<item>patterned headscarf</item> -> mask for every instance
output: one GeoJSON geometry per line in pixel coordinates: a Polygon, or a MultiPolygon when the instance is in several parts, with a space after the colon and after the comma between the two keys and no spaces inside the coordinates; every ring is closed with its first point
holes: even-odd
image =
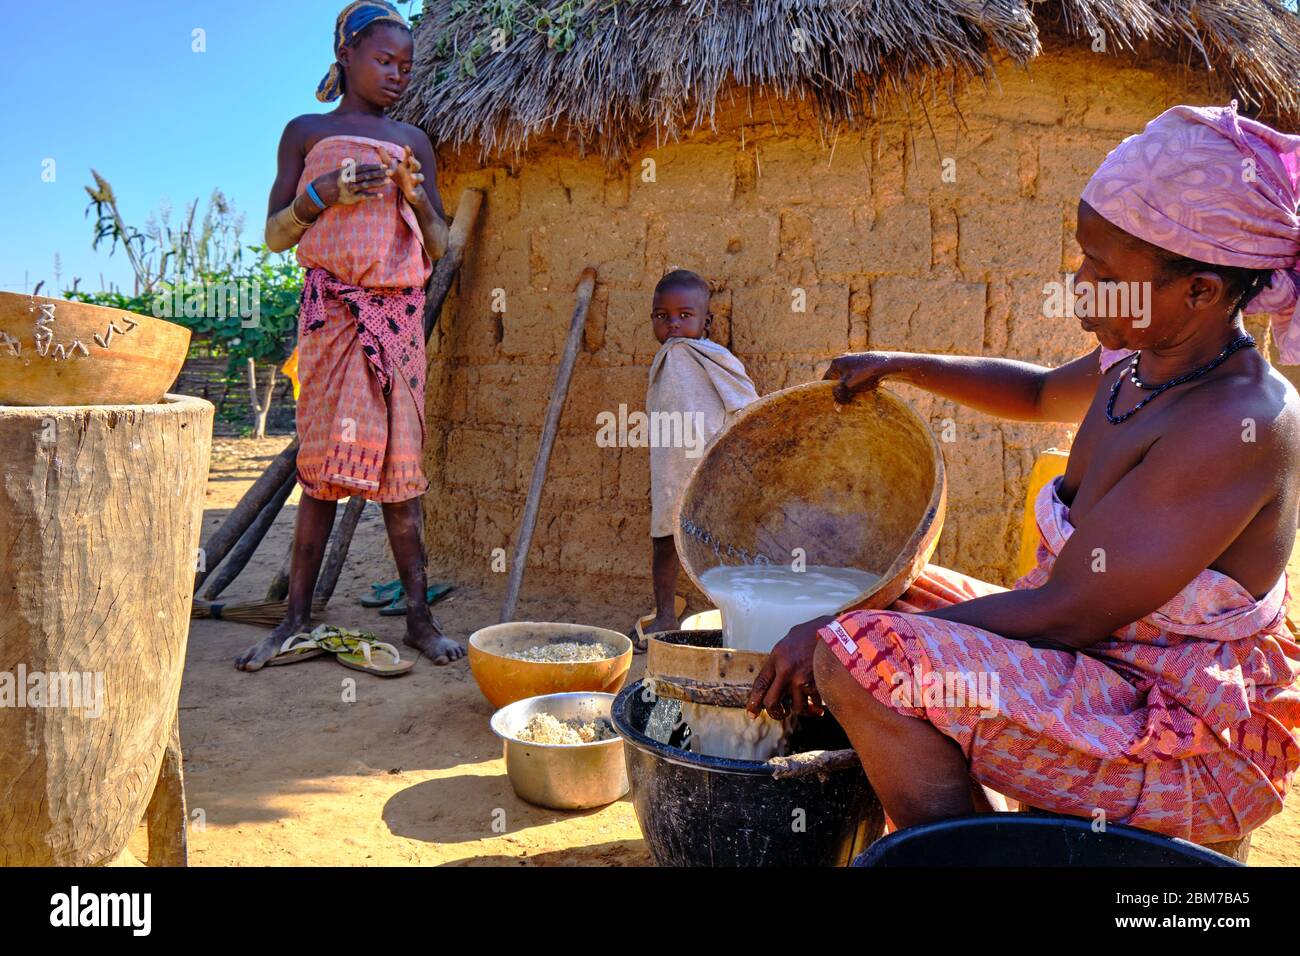
{"type": "Polygon", "coordinates": [[[1108,155],[1084,189],[1082,199],[1113,225],[1162,249],[1209,264],[1272,271],[1269,282],[1244,309],[1248,313],[1270,315],[1275,342],[1284,365],[1300,363],[1300,135],[1287,135],[1255,120],[1238,116],[1236,100],[1223,109],[1177,105],[1150,122],[1142,133],[1126,138],[1108,155]]]}
{"type": "MultiPolygon", "coordinates": [[[[408,26],[403,17],[392,5],[382,0],[357,0],[344,8],[337,17],[334,35],[334,49],[336,57],[343,47],[351,43],[364,28],[377,21],[389,21],[408,26]]],[[[322,102],[330,102],[341,97],[343,76],[341,66],[336,60],[318,86],[315,97],[322,102]]]]}

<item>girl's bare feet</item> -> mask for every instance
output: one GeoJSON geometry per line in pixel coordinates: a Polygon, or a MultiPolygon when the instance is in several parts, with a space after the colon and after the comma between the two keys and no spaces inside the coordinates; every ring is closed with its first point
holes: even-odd
{"type": "Polygon", "coordinates": [[[642,631],[647,635],[656,632],[675,630],[679,629],[680,624],[677,618],[673,616],[665,616],[661,615],[642,627],[642,631]]]}
{"type": "Polygon", "coordinates": [[[305,631],[310,631],[312,627],[310,620],[299,620],[286,617],[272,632],[270,636],[246,650],[236,661],[235,666],[241,670],[251,672],[261,669],[267,662],[278,653],[285,640],[295,634],[305,631]]]}
{"type": "Polygon", "coordinates": [[[242,671],[251,672],[260,669],[278,653],[285,640],[294,634],[311,630],[311,599],[324,553],[324,548],[332,527],[337,503],[315,499],[304,493],[298,506],[290,573],[290,587],[285,619],[273,630],[270,636],[246,650],[236,661],[235,666],[242,671]]]}
{"type": "Polygon", "coordinates": [[[414,615],[408,615],[407,624],[407,633],[403,643],[418,650],[440,666],[451,663],[463,657],[466,651],[462,644],[442,634],[437,625],[427,613],[427,608],[422,620],[414,615]]]}
{"type": "Polygon", "coordinates": [[[414,498],[403,502],[383,504],[383,513],[394,557],[407,597],[407,633],[403,643],[418,650],[439,665],[449,664],[464,657],[466,650],[460,643],[442,634],[423,599],[427,590],[425,558],[421,540],[422,511],[420,498],[414,498]]]}
{"type": "MultiPolygon", "coordinates": [[[[641,633],[647,637],[656,632],[677,630],[680,625],[676,617],[660,615],[650,622],[641,626],[641,633]]],[[[639,638],[637,629],[635,625],[627,634],[633,644],[634,654],[644,654],[648,646],[645,639],[639,638]]]]}

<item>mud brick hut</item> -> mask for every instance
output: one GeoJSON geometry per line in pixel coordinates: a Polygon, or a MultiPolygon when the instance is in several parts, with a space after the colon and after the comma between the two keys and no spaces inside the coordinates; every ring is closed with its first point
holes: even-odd
{"type": "MultiPolygon", "coordinates": [[[[648,365],[657,347],[648,318],[652,285],[670,267],[696,269],[715,287],[713,335],[743,359],[762,393],[818,377],[829,358],[846,350],[874,348],[999,355],[1059,364],[1095,345],[1072,319],[1044,317],[1044,286],[1076,268],[1075,215],[1080,188],[1109,149],[1172,104],[1240,102],[1242,110],[1293,128],[1300,113],[1300,18],[1268,2],[964,2],[900,0],[641,0],[513,5],[442,2],[430,2],[418,25],[415,80],[399,115],[425,128],[439,148],[439,188],[450,209],[465,186],[486,190],[484,216],[430,352],[427,541],[435,562],[468,579],[492,580],[492,549],[511,550],[581,268],[595,265],[599,281],[552,463],[528,571],[529,586],[573,594],[618,594],[648,601],[648,451],[597,447],[596,414],[643,407],[648,365]]],[[[1071,442],[1068,427],[1001,422],[896,385],[945,438],[951,502],[936,561],[1005,584],[1014,564],[1025,481],[1039,451],[1071,442]]]]}

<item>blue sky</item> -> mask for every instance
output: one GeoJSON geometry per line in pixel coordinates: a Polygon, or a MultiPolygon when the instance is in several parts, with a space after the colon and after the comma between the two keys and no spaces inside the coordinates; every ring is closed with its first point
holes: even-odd
{"type": "MultiPolygon", "coordinates": [[[[314,99],[315,86],[332,61],[332,28],[342,0],[40,0],[6,5],[5,29],[0,32],[0,87],[6,91],[1,114],[6,141],[0,163],[0,289],[18,291],[45,278],[47,295],[54,284],[54,253],[60,253],[64,287],[80,275],[82,289],[99,289],[99,274],[130,292],[132,272],[123,253],[91,250],[92,222],[84,216],[92,166],[112,183],[126,222],[137,227],[164,200],[171,201],[174,223],[187,202],[200,198],[200,217],[213,188],[221,188],[247,218],[244,243],[260,242],[279,135],[291,116],[328,108],[314,99]],[[198,27],[206,32],[206,52],[192,52],[192,31],[198,27]],[[54,160],[54,182],[41,180],[49,159],[54,160]]],[[[418,2],[397,4],[406,15],[423,6],[418,2]]]]}

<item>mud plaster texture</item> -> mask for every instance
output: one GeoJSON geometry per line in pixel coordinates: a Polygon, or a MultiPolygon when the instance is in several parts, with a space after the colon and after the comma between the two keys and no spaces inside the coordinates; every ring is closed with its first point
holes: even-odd
{"type": "MultiPolygon", "coordinates": [[[[1058,49],[1034,62],[1031,74],[1004,63],[997,84],[977,86],[919,112],[885,111],[862,131],[822,133],[809,106],[740,89],[716,115],[716,128],[667,145],[648,137],[628,164],[613,169],[557,140],[539,142],[519,157],[482,162],[474,148],[440,153],[439,189],[450,210],[465,187],[483,187],[488,197],[458,284],[442,315],[429,358],[426,531],[432,560],[463,579],[489,583],[494,549],[511,552],[581,268],[595,265],[599,278],[553,456],[528,567],[528,586],[568,595],[649,596],[649,482],[647,449],[597,447],[597,413],[643,409],[649,362],[657,348],[648,319],[653,285],[671,267],[695,269],[713,284],[714,337],[741,357],[762,394],[821,376],[830,358],[846,350],[881,349],[1008,356],[1055,366],[1096,346],[1072,318],[1044,319],[1044,286],[1076,268],[1081,257],[1073,237],[1079,192],[1108,150],[1172,104],[1227,101],[1201,74],[1092,54],[1084,47],[1058,49]],[[792,310],[802,293],[807,311],[792,310]]],[[[1070,446],[1069,427],[1002,422],[905,386],[889,386],[908,399],[942,439],[949,477],[949,513],[935,561],[992,582],[1010,584],[1028,473],[1038,452],[1070,446]]]]}

